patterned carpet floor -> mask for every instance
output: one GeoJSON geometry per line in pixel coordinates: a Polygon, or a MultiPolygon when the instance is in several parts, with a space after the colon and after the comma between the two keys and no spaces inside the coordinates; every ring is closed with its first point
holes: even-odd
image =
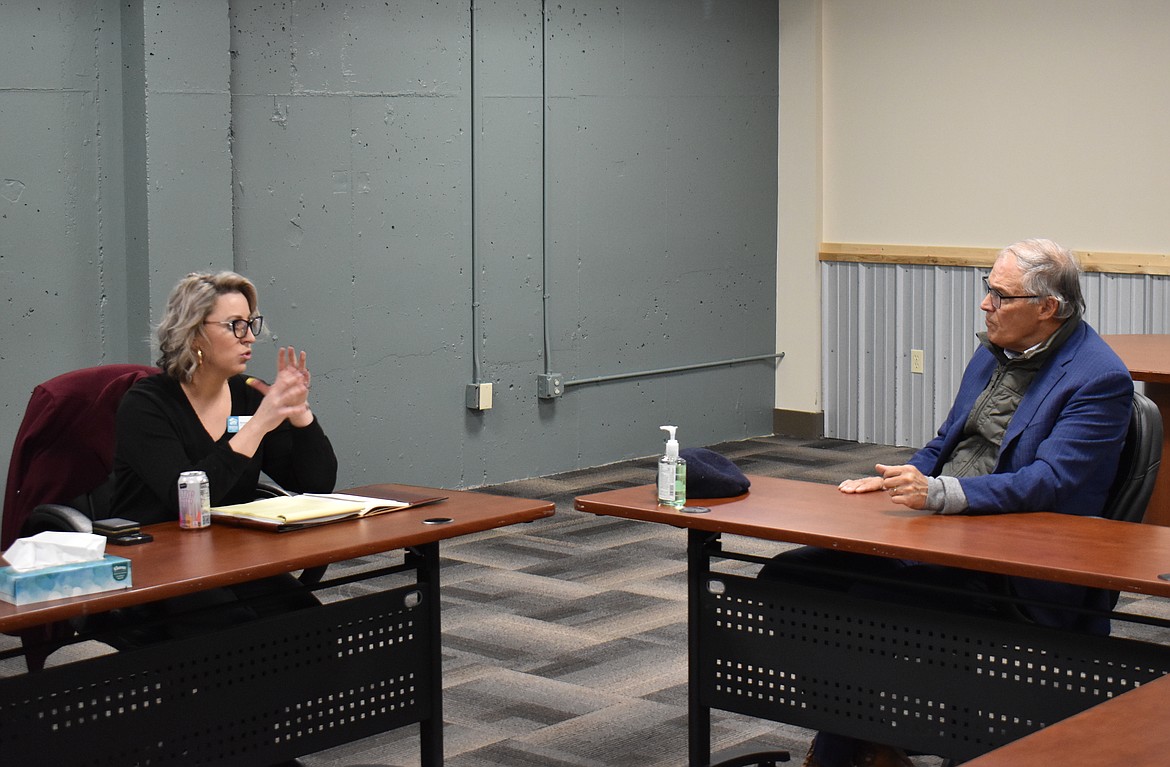
{"type": "MultiPolygon", "coordinates": [[[[487,492],[554,501],[557,514],[544,520],[451,541],[442,547],[444,665],[445,763],[451,767],[656,767],[687,764],[686,605],[686,532],[668,527],[583,513],[572,509],[575,496],[653,482],[656,459],[650,458],[485,488],[487,492]]],[[[769,437],[711,446],[748,473],[828,482],[871,473],[875,461],[899,461],[911,451],[839,441],[769,437]]],[[[789,749],[798,764],[812,735],[809,731],[718,712],[712,722],[712,741],[719,757],[764,750],[789,749]]],[[[417,729],[407,729],[301,758],[305,767],[364,767],[418,764],[417,729]]],[[[778,553],[784,546],[737,539],[737,547],[762,554],[778,553]]]]}
{"type": "MultiPolygon", "coordinates": [[[[457,539],[442,546],[445,752],[448,767],[679,767],[687,763],[686,607],[685,532],[673,528],[582,513],[572,509],[577,495],[653,482],[656,459],[650,458],[486,488],[487,492],[554,501],[557,514],[544,520],[457,539]]],[[[711,446],[737,463],[746,473],[834,483],[844,478],[870,474],[876,462],[901,463],[911,450],[830,440],[773,436],[711,446]]],[[[715,760],[757,751],[787,749],[799,765],[813,733],[797,728],[715,711],[711,724],[715,760]]],[[[419,764],[417,726],[407,728],[300,758],[304,767],[412,767],[419,764]]],[[[1122,609],[1166,616],[1170,609],[1165,600],[1124,595],[1122,609]]],[[[330,576],[395,560],[400,552],[332,565],[330,576]]],[[[784,550],[779,544],[734,538],[734,547],[767,557],[784,550]]],[[[385,586],[374,580],[336,588],[326,598],[340,598],[385,586]]],[[[934,757],[915,757],[917,765],[938,765],[934,757]]]]}

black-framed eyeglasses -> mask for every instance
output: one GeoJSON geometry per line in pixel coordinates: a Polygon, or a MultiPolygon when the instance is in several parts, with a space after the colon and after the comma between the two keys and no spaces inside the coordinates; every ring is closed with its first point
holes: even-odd
{"type": "Polygon", "coordinates": [[[254,337],[258,337],[263,327],[264,316],[258,315],[248,320],[242,319],[238,319],[223,321],[204,321],[204,324],[214,324],[228,326],[237,339],[245,339],[249,328],[254,337]]]}
{"type": "Polygon", "coordinates": [[[1002,302],[1006,300],[1038,298],[1042,296],[1033,294],[1031,295],[1004,295],[990,285],[988,276],[984,276],[982,279],[986,288],[987,295],[991,296],[991,302],[993,307],[998,310],[1001,306],[1002,302]]]}

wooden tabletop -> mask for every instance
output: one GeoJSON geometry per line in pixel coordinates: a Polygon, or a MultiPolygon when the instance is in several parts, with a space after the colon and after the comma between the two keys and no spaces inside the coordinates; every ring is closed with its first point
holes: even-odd
{"type": "Polygon", "coordinates": [[[831,485],[750,475],[750,493],[734,499],[692,500],[687,505],[709,507],[709,513],[688,513],[657,505],[654,486],[648,485],[577,497],[575,507],[581,511],[673,525],[677,527],[749,536],[762,539],[817,546],[1103,588],[1170,597],[1170,582],[1157,577],[1170,571],[1170,528],[1045,512],[974,516],[939,516],[893,504],[884,493],[845,495],[831,485]]]}
{"type": "Polygon", "coordinates": [[[1159,383],[1170,383],[1170,335],[1162,334],[1124,334],[1114,335],[1102,335],[1103,340],[1117,353],[1135,380],[1159,383]]]}
{"type": "Polygon", "coordinates": [[[154,538],[153,542],[134,546],[108,546],[106,552],[132,560],[132,589],[17,606],[0,601],[0,631],[7,632],[73,617],[153,601],[392,550],[415,546],[550,516],[554,510],[553,503],[473,492],[440,490],[392,484],[380,484],[352,488],[344,492],[393,499],[397,489],[448,496],[444,501],[376,516],[284,533],[214,524],[202,530],[181,530],[176,522],[144,527],[154,538]],[[445,524],[427,524],[425,520],[448,518],[445,524]]]}
{"type": "Polygon", "coordinates": [[[1134,767],[1165,764],[1170,753],[1170,729],[1164,722],[1170,699],[1170,676],[1165,676],[965,763],[963,767],[1008,767],[1060,765],[1075,765],[1079,767],[1134,767]]]}

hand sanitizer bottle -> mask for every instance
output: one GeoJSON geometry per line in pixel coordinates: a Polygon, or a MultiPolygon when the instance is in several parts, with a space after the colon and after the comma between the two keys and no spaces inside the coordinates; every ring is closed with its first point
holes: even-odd
{"type": "Polygon", "coordinates": [[[668,433],[665,453],[658,463],[657,486],[658,504],[679,508],[685,506],[686,496],[686,464],[685,459],[679,457],[679,444],[676,438],[676,426],[660,426],[660,428],[668,433]]]}

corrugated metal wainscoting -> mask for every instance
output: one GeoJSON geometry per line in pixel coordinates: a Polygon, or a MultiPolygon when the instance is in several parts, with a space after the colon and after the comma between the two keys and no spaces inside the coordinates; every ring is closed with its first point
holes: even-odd
{"type": "MultiPolygon", "coordinates": [[[[827,262],[822,264],[824,432],[827,437],[877,444],[920,446],[932,437],[947,413],[964,367],[977,344],[975,334],[985,328],[979,305],[984,291],[981,278],[989,270],[965,267],[827,262]],[[911,373],[911,349],[924,351],[924,373],[911,373]]],[[[1081,279],[1088,307],[1086,318],[1101,333],[1170,333],[1170,277],[1134,274],[1088,273],[1081,279]]]]}

